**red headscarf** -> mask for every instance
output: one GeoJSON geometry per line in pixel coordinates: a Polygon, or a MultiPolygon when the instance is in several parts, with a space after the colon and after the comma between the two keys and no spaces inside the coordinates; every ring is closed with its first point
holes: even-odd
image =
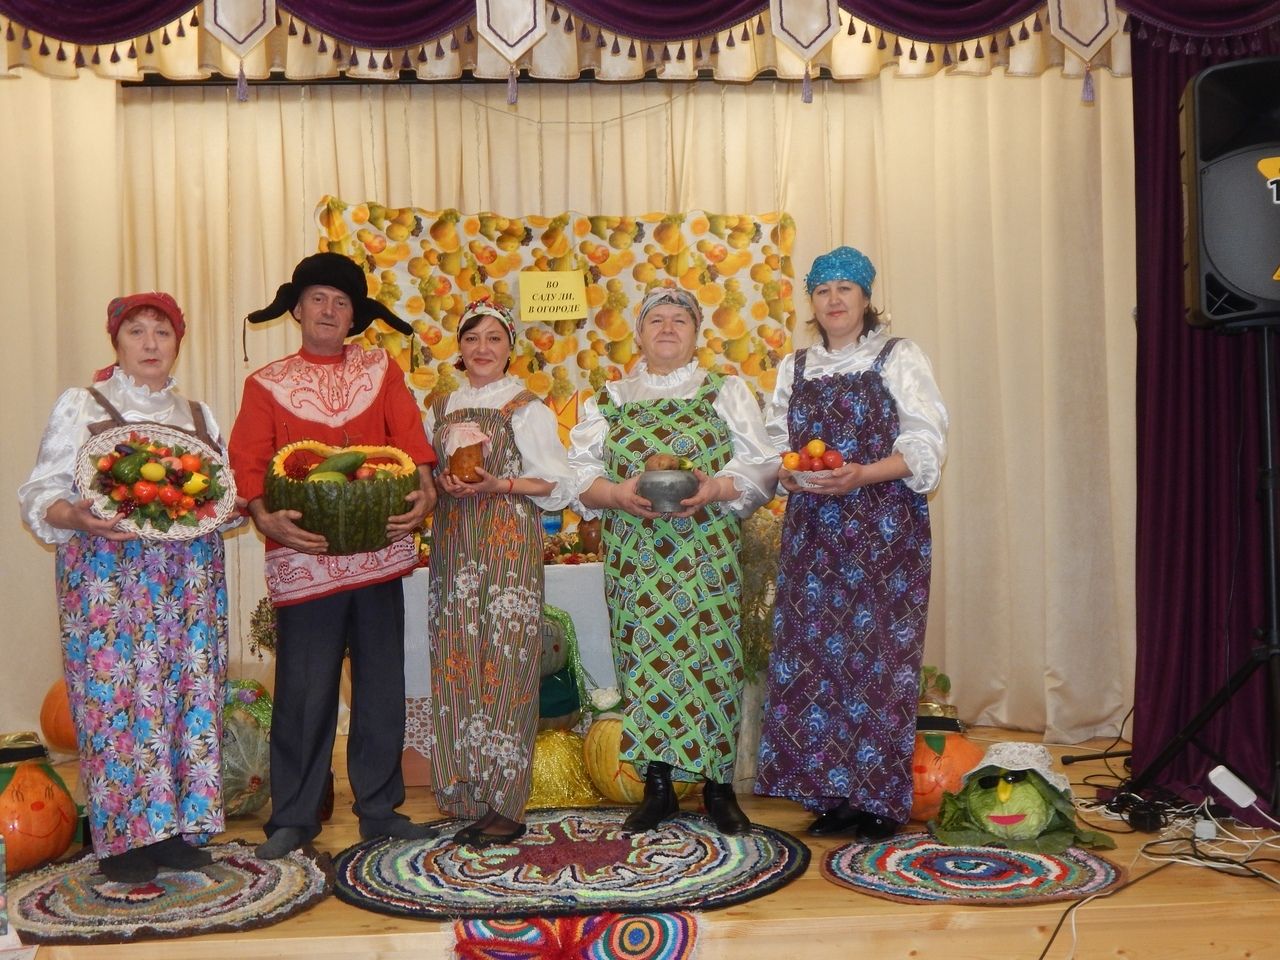
{"type": "MultiPolygon", "coordinates": [[[[127,317],[141,308],[150,307],[169,319],[179,345],[185,333],[185,321],[182,311],[172,296],[164,292],[154,291],[134,294],[113,299],[107,306],[107,330],[114,345],[120,326],[127,317]]],[[[95,372],[94,381],[99,382],[110,378],[116,366],[114,363],[95,372]]]]}

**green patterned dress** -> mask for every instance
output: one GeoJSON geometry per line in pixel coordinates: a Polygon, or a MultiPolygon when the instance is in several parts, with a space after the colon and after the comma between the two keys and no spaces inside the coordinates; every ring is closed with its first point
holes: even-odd
{"type": "MultiPolygon", "coordinates": [[[[620,510],[606,511],[602,527],[606,590],[617,671],[625,703],[620,757],[643,771],[650,760],[670,763],[674,779],[731,782],[735,762],[740,700],[744,679],[739,631],[740,567],[738,552],[741,522],[724,503],[712,502],[689,518],[642,519],[620,510]]],[[[608,426],[604,459],[607,479],[617,483],[642,470],[646,457],[661,452],[687,457],[710,476],[723,468],[733,455],[731,430],[712,406],[723,378],[711,373],[692,398],[618,403],[602,391],[598,407],[608,426]]]]}
{"type": "MultiPolygon", "coordinates": [[[[442,495],[434,512],[430,570],[432,624],[430,646],[434,738],[432,776],[437,806],[451,815],[474,819],[492,811],[513,820],[521,820],[531,784],[531,761],[537,722],[544,584],[539,510],[527,496],[491,495],[457,498],[442,495]]],[[[523,464],[512,430],[511,415],[521,406],[538,400],[526,390],[499,409],[467,407],[445,414],[445,399],[437,400],[434,436],[441,463],[448,463],[439,439],[445,436],[444,426],[460,421],[474,422],[492,440],[483,468],[498,478],[520,478],[523,464]]]]}

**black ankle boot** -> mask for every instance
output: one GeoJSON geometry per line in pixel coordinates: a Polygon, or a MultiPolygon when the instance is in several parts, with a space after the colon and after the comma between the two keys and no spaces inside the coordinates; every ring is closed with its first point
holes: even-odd
{"type": "Polygon", "coordinates": [[[652,829],[663,820],[679,812],[678,803],[670,777],[671,766],[664,762],[650,761],[647,768],[642,803],[624,820],[623,829],[627,832],[644,832],[652,829]]]}
{"type": "Polygon", "coordinates": [[[735,835],[749,832],[752,824],[739,806],[731,783],[719,783],[708,781],[704,784],[703,795],[704,805],[708,815],[720,832],[725,835],[735,835]]]}

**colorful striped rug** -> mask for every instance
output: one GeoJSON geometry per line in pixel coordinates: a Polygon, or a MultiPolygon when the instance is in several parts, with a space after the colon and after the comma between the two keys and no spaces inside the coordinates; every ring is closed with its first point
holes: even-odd
{"type": "Polygon", "coordinates": [[[788,834],[759,825],[747,835],[725,837],[702,815],[682,814],[647,833],[631,835],[620,830],[629,808],[605,808],[530,810],[527,833],[513,844],[477,849],[455,844],[448,838],[465,824],[456,820],[441,821],[442,837],[425,842],[378,838],[350,847],[336,857],[335,893],[345,902],[377,912],[428,919],[527,918],[612,912],[626,914],[711,909],[744,902],[774,891],[801,874],[809,863],[809,848],[788,834]]]}

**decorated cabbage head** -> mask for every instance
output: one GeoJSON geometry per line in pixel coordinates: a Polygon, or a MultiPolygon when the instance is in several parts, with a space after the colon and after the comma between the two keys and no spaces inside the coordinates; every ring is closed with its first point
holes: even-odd
{"type": "Polygon", "coordinates": [[[1069,782],[1065,776],[1052,770],[1050,753],[1043,745],[1019,741],[992,744],[978,764],[964,775],[959,794],[945,793],[938,819],[929,823],[930,829],[941,842],[958,845],[987,845],[1042,852],[1059,852],[1074,844],[1111,848],[1115,842],[1105,835],[1077,829],[1069,782]]]}

